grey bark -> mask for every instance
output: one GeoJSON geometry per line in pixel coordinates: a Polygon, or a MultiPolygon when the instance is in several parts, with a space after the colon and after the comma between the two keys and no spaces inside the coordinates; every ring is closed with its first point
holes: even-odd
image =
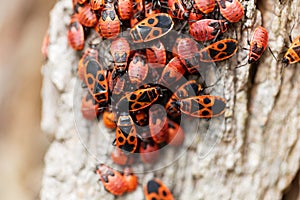
{"type": "Polygon", "coordinates": [[[140,185],[136,191],[117,198],[105,191],[102,185],[97,183],[98,178],[93,172],[96,163],[101,162],[111,165],[110,154],[112,147],[109,141],[113,140],[114,132],[104,128],[102,121],[98,123],[84,120],[80,113],[81,90],[80,82],[76,77],[76,69],[79,55],[68,46],[66,32],[72,9],[71,0],[62,0],[57,2],[50,14],[50,21],[49,32],[50,36],[49,57],[41,70],[44,76],[42,94],[43,99],[42,128],[48,135],[52,143],[45,157],[45,167],[41,195],[41,200],[67,199],[144,199],[142,186],[153,176],[160,178],[173,192],[175,199],[187,200],[216,199],[281,199],[284,191],[289,186],[299,169],[300,153],[300,68],[299,64],[294,64],[285,69],[281,80],[281,63],[273,58],[270,51],[266,51],[259,63],[235,69],[241,63],[246,62],[245,57],[248,51],[240,49],[248,46],[247,40],[256,26],[262,24],[269,32],[269,46],[279,60],[290,43],[288,37],[293,24],[292,38],[296,37],[300,32],[299,18],[300,14],[300,0],[282,1],[267,0],[255,2],[251,0],[242,2],[246,9],[245,16],[243,22],[235,24],[227,36],[238,37],[240,48],[236,56],[225,62],[219,63],[215,67],[213,71],[222,77],[220,83],[211,90],[212,94],[217,94],[225,97],[227,101],[227,109],[224,117],[213,119],[209,121],[191,121],[185,122],[186,140],[182,148],[178,150],[171,148],[165,152],[158,164],[151,166],[135,165],[134,169],[138,174],[140,185]],[[191,123],[198,129],[191,130],[191,123]]]}

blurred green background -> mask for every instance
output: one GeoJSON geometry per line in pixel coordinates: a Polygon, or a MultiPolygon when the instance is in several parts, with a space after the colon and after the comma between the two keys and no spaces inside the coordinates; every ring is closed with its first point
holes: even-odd
{"type": "Polygon", "coordinates": [[[47,139],[40,129],[41,107],[41,98],[40,94],[42,78],[40,71],[44,61],[40,50],[43,38],[48,26],[49,16],[49,12],[56,1],[52,0],[14,0],[8,1],[0,0],[1,4],[0,11],[0,105],[1,105],[0,118],[0,199],[4,200],[15,199],[39,199],[39,192],[41,185],[41,181],[43,166],[43,159],[46,149],[49,144],[47,139]]]}

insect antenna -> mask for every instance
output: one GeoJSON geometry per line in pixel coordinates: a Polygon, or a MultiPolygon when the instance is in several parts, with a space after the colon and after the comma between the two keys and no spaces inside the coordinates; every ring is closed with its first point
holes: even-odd
{"type": "Polygon", "coordinates": [[[292,42],[292,36],[291,35],[293,30],[295,26],[295,23],[294,23],[289,34],[289,39],[291,44],[292,42]]]}
{"type": "Polygon", "coordinates": [[[245,66],[249,63],[247,62],[243,64],[236,67],[235,69],[237,69],[245,66]]]}
{"type": "Polygon", "coordinates": [[[269,50],[273,57],[276,61],[277,63],[278,61],[278,60],[275,56],[273,52],[269,46],[268,49],[269,50]]]}

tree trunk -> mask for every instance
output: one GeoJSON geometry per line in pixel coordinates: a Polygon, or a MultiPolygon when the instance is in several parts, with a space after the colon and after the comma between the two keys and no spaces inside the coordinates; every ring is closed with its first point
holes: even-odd
{"type": "MultiPolygon", "coordinates": [[[[251,0],[242,2],[245,8],[245,16],[242,22],[233,25],[225,37],[238,38],[240,48],[236,55],[227,61],[208,67],[222,79],[211,89],[211,93],[226,97],[227,103],[227,108],[224,116],[210,120],[186,120],[183,125],[187,133],[185,143],[180,149],[168,148],[155,166],[134,165],[133,169],[138,175],[140,185],[136,191],[125,195],[116,199],[144,199],[142,186],[153,176],[161,179],[171,190],[175,198],[180,200],[215,199],[281,199],[284,192],[291,183],[299,170],[300,152],[300,69],[299,64],[294,64],[287,67],[281,76],[281,62],[282,54],[290,44],[288,37],[290,33],[293,39],[300,33],[299,17],[300,13],[300,1],[296,0],[267,0],[255,2],[251,0]],[[262,24],[269,32],[269,46],[278,61],[272,56],[271,52],[267,50],[258,63],[235,69],[246,61],[247,50],[241,48],[250,48],[247,42],[254,28],[262,24]]],[[[72,0],[59,0],[51,13],[49,32],[50,40],[48,59],[43,67],[42,72],[44,77],[42,94],[43,100],[43,112],[42,127],[52,141],[45,158],[45,168],[41,196],[41,200],[56,199],[115,199],[115,197],[104,190],[102,185],[97,183],[98,177],[93,173],[96,163],[102,162],[112,166],[110,155],[114,132],[105,128],[101,120],[90,122],[83,119],[80,112],[82,90],[80,82],[76,76],[77,63],[80,55],[70,48],[67,43],[67,28],[72,10],[72,0]]]]}

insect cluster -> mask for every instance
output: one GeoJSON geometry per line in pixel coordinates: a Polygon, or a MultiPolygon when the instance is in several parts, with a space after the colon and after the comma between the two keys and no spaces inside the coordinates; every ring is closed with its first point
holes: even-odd
{"type": "MultiPolygon", "coordinates": [[[[129,167],[138,161],[132,155],[138,153],[141,161],[146,164],[157,162],[160,155],[160,149],[167,145],[178,147],[183,144],[185,136],[184,130],[180,125],[184,116],[206,119],[220,116],[225,113],[226,101],[223,97],[208,94],[205,82],[199,82],[201,66],[230,59],[238,50],[238,40],[229,38],[220,39],[225,32],[232,27],[233,23],[240,21],[244,15],[244,8],[238,0],[195,0],[188,2],[180,0],[73,0],[73,12],[68,29],[68,40],[71,47],[75,50],[81,51],[87,46],[78,64],[78,76],[87,90],[82,100],[81,111],[84,118],[91,120],[102,118],[103,122],[108,129],[115,129],[115,138],[112,142],[116,147],[110,156],[114,163],[125,167],[122,173],[104,164],[97,165],[95,172],[99,175],[101,181],[107,191],[115,195],[121,195],[135,190],[138,185],[138,180],[129,167]],[[112,58],[112,64],[107,66],[100,54],[100,45],[104,40],[109,41],[107,48],[112,58]],[[89,43],[85,45],[87,35],[93,35],[89,43]]],[[[268,32],[262,27],[257,27],[251,39],[248,60],[249,64],[257,61],[266,49],[268,41],[268,32]]],[[[171,192],[157,178],[149,181],[144,188],[146,199],[173,199],[171,192]]],[[[284,63],[293,63],[293,56],[292,50],[283,60],[284,63]]]]}

